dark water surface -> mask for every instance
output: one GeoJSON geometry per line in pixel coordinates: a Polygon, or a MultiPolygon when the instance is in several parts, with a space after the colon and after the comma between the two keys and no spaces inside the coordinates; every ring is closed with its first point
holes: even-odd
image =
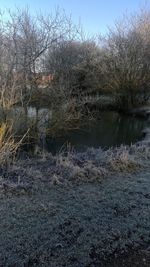
{"type": "Polygon", "coordinates": [[[121,144],[128,145],[132,144],[139,140],[142,136],[142,131],[145,126],[146,128],[146,121],[142,119],[138,118],[117,113],[118,112],[101,112],[100,119],[98,120],[92,120],[94,121],[88,120],[84,121],[80,128],[76,130],[70,132],[64,136],[57,138],[52,139],[47,137],[46,140],[46,147],[48,151],[52,151],[56,152],[65,144],[69,144],[77,150],[82,151],[89,147],[93,147],[97,148],[101,146],[102,148],[106,149],[113,146],[120,146],[121,144]]]}
{"type": "MultiPolygon", "coordinates": [[[[33,107],[29,107],[27,117],[28,115],[28,120],[32,120],[36,122],[37,128],[35,134],[39,136],[38,144],[41,148],[46,150],[55,154],[55,153],[64,148],[69,144],[73,148],[78,151],[84,151],[88,147],[93,147],[97,148],[101,146],[102,148],[106,149],[113,146],[120,146],[121,144],[128,145],[132,144],[139,140],[142,136],[142,130],[146,127],[147,121],[143,119],[127,115],[122,114],[117,112],[108,111],[104,111],[99,114],[99,119],[94,120],[90,120],[86,119],[80,123],[79,129],[73,130],[67,133],[62,132],[59,137],[55,138],[51,138],[47,134],[47,130],[50,126],[52,118],[55,114],[50,110],[45,108],[37,110],[37,109],[33,107]]],[[[14,116],[18,116],[15,114],[20,114],[21,124],[17,118],[16,123],[17,123],[16,128],[21,129],[23,126],[22,119],[25,115],[23,109],[17,107],[13,112],[14,116]]]]}

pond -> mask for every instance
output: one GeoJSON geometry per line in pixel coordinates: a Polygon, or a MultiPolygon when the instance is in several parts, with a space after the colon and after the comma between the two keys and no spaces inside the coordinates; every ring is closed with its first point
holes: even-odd
{"type": "MultiPolygon", "coordinates": [[[[51,110],[46,108],[38,109],[29,106],[27,115],[29,120],[30,119],[37,121],[37,126],[35,134],[39,136],[38,144],[41,148],[53,153],[54,154],[62,149],[69,144],[73,148],[78,151],[84,151],[88,147],[93,147],[97,148],[101,146],[104,150],[110,147],[119,146],[122,144],[127,145],[134,143],[139,140],[142,136],[142,131],[145,126],[146,128],[147,121],[143,119],[114,112],[110,111],[104,111],[100,113],[99,119],[93,120],[86,119],[80,123],[80,127],[78,129],[70,131],[66,134],[62,133],[59,137],[51,138],[47,133],[47,129],[53,115],[51,110]]],[[[18,118],[16,122],[17,126],[14,127],[21,128],[23,127],[22,123],[22,117],[25,116],[23,109],[19,107],[12,111],[14,116],[19,113],[21,118],[20,123],[18,118]]]]}
{"type": "Polygon", "coordinates": [[[104,149],[108,149],[110,147],[114,147],[119,146],[122,144],[126,145],[130,145],[134,143],[142,138],[142,131],[146,126],[146,120],[141,119],[130,116],[120,114],[116,112],[102,112],[100,120],[86,120],[82,126],[78,129],[70,132],[64,136],[54,139],[49,139],[47,136],[46,144],[47,150],[57,152],[63,145],[68,143],[78,151],[84,151],[88,147],[92,147],[96,148],[101,147],[104,149]]]}

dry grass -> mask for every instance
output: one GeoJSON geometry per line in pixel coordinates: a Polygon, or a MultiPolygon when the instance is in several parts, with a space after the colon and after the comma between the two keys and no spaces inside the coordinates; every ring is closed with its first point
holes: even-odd
{"type": "Polygon", "coordinates": [[[136,170],[139,166],[139,162],[135,159],[135,155],[131,154],[130,153],[129,149],[125,147],[120,147],[122,148],[118,148],[116,151],[110,150],[112,151],[108,152],[107,160],[108,164],[109,165],[111,170],[117,172],[117,171],[122,172],[131,172],[136,170]]]}
{"type": "Polygon", "coordinates": [[[19,141],[16,141],[12,132],[13,125],[9,123],[2,123],[2,124],[0,127],[0,164],[3,165],[8,164],[13,161],[16,155],[16,153],[18,150],[18,149],[22,143],[26,135],[26,134],[21,137],[19,141]]]}
{"type": "MultiPolygon", "coordinates": [[[[56,168],[61,170],[61,180],[63,176],[65,180],[67,179],[73,182],[86,182],[101,181],[105,177],[114,174],[116,175],[120,173],[132,173],[140,169],[140,167],[144,166],[150,157],[150,148],[146,146],[141,143],[141,145],[126,146],[122,146],[117,148],[113,148],[106,151],[103,151],[101,148],[97,149],[92,148],[83,153],[68,152],[65,156],[63,153],[59,153],[56,157],[56,168]],[[63,172],[68,174],[64,175],[63,172]]],[[[56,179],[59,180],[59,174],[56,179]]]]}
{"type": "MultiPolygon", "coordinates": [[[[141,143],[140,145],[126,146],[122,146],[117,148],[113,148],[106,151],[104,151],[100,148],[98,149],[90,148],[86,151],[81,153],[77,153],[69,147],[68,151],[62,149],[56,156],[52,156],[52,154],[45,154],[44,158],[42,154],[35,158],[29,160],[14,162],[14,165],[18,166],[18,171],[14,173],[11,164],[11,168],[6,168],[10,171],[8,179],[11,177],[19,177],[20,181],[23,181],[23,183],[33,183],[34,187],[38,181],[47,181],[50,186],[66,186],[75,184],[90,183],[95,182],[100,182],[107,177],[112,176],[120,176],[124,173],[125,174],[131,174],[138,171],[144,167],[149,165],[150,152],[150,148],[146,146],[141,143]]],[[[9,134],[7,135],[7,129],[6,125],[2,125],[0,133],[0,160],[1,164],[5,164],[10,162],[15,156],[17,150],[22,140],[18,143],[15,143],[13,137],[9,134]]]]}

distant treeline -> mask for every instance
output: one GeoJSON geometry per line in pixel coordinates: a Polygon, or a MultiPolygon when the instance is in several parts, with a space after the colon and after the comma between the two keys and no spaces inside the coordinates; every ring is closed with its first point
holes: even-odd
{"type": "Polygon", "coordinates": [[[39,85],[39,73],[43,73],[53,79],[43,78],[50,84],[46,84],[46,92],[51,101],[58,102],[68,101],[72,97],[81,97],[86,95],[109,94],[116,98],[118,108],[130,108],[136,105],[146,102],[150,96],[150,10],[141,10],[133,15],[125,16],[119,21],[115,23],[113,28],[109,29],[105,36],[97,35],[97,37],[86,38],[80,25],[75,25],[72,21],[65,13],[58,9],[52,14],[45,16],[41,15],[31,16],[29,9],[16,9],[14,12],[7,11],[7,20],[4,12],[1,12],[0,21],[0,101],[1,107],[9,107],[20,101],[24,106],[30,103],[33,96],[39,95],[43,91],[38,89],[39,85]]]}

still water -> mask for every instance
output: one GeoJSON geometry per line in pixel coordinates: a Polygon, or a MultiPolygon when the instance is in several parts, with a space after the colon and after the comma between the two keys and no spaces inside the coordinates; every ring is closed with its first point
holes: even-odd
{"type": "Polygon", "coordinates": [[[115,112],[102,112],[100,120],[92,121],[84,121],[84,125],[80,127],[80,129],[71,132],[64,136],[52,140],[52,139],[47,138],[47,149],[57,152],[58,149],[64,144],[68,142],[74,148],[79,151],[84,151],[88,147],[94,147],[96,148],[101,147],[104,149],[111,147],[119,146],[122,144],[129,145],[139,140],[142,136],[142,131],[146,124],[146,121],[140,119],[119,114],[115,112]]]}
{"type": "MultiPolygon", "coordinates": [[[[27,115],[29,120],[30,119],[37,121],[37,126],[36,131],[38,131],[39,140],[38,141],[38,145],[42,148],[50,152],[54,153],[58,152],[61,148],[66,146],[68,144],[76,150],[79,151],[84,151],[88,147],[93,147],[97,148],[101,146],[101,147],[105,149],[114,146],[118,146],[122,144],[129,145],[137,141],[141,138],[143,129],[146,125],[146,120],[139,118],[131,116],[124,115],[116,112],[109,111],[100,113],[99,119],[95,120],[89,120],[87,119],[81,122],[79,128],[75,130],[70,131],[66,134],[62,133],[59,137],[51,137],[47,135],[47,129],[50,125],[50,121],[54,115],[51,110],[45,108],[37,110],[37,109],[33,107],[29,107],[27,115]]],[[[13,112],[13,116],[19,113],[21,117],[24,116],[24,110],[20,108],[16,108],[13,112]]],[[[18,127],[23,127],[18,118],[17,123],[18,127]]]]}

